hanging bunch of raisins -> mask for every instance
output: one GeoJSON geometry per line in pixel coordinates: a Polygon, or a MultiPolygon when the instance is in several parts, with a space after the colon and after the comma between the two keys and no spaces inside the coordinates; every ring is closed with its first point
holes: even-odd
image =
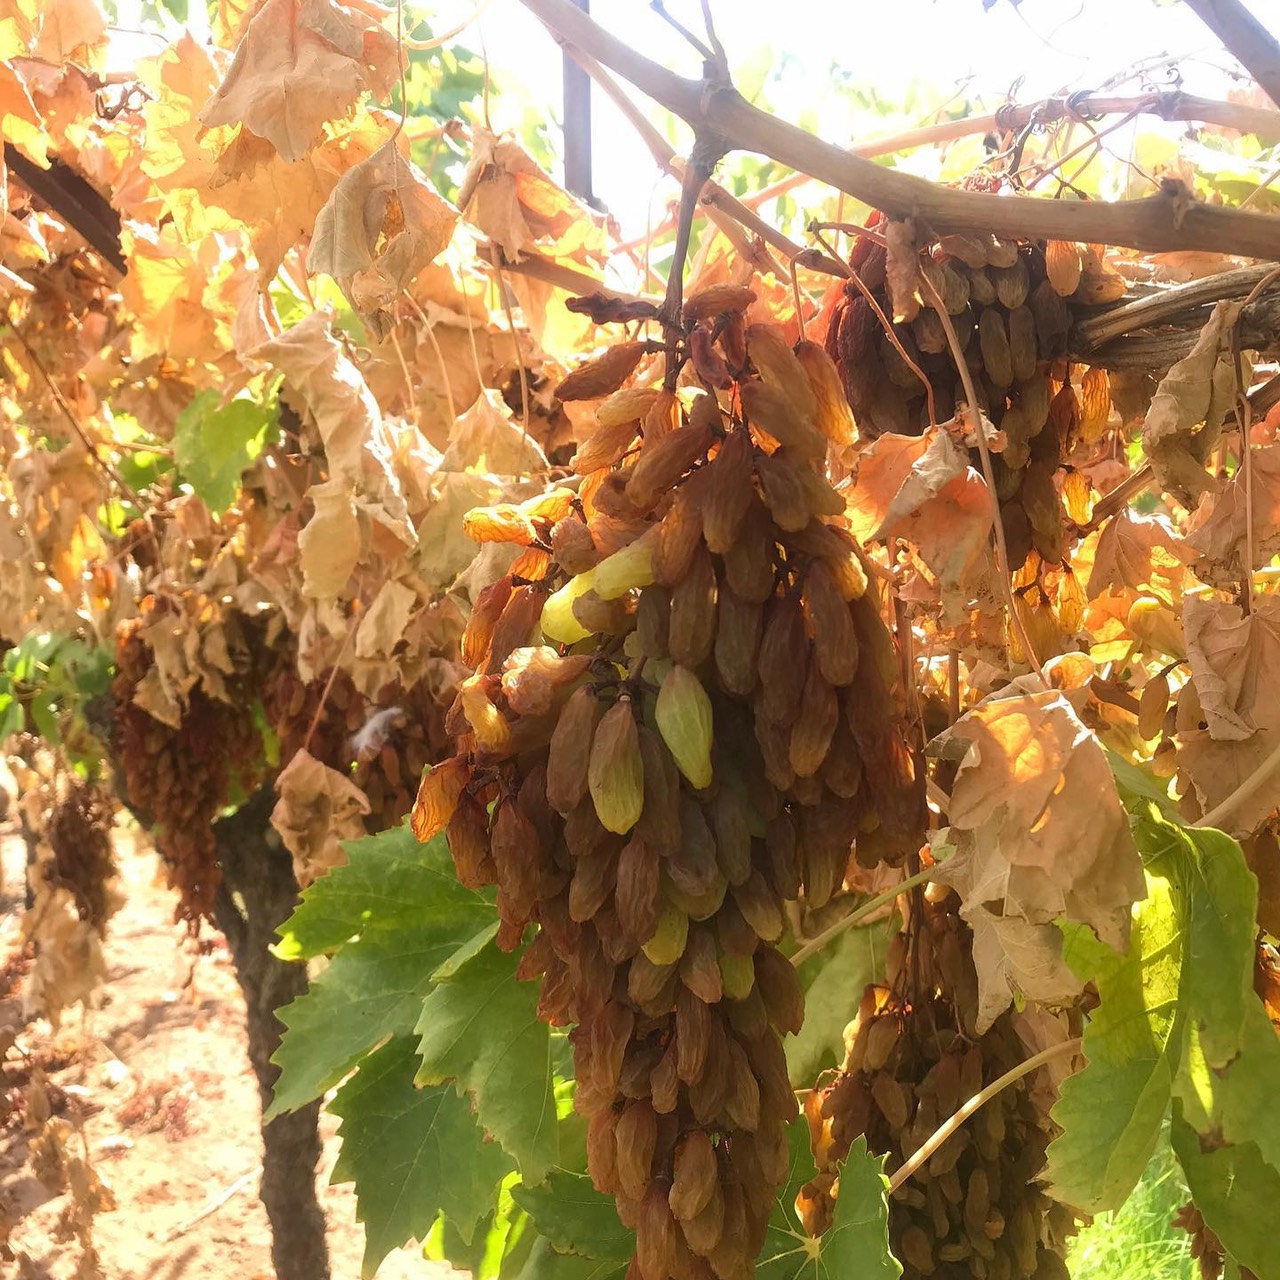
{"type": "Polygon", "coordinates": [[[103,935],[109,918],[118,906],[118,896],[113,884],[118,874],[112,843],[113,806],[110,795],[100,782],[81,779],[71,772],[59,775],[54,803],[49,812],[45,836],[53,855],[52,874],[57,883],[72,890],[80,917],[103,935]]]}
{"type": "Polygon", "coordinates": [[[199,687],[189,693],[181,724],[175,728],[151,716],[133,697],[155,663],[153,651],[138,632],[149,619],[143,616],[124,623],[117,634],[116,671],[112,689],[115,709],[114,756],[122,770],[125,796],[150,828],[179,899],[178,916],[193,925],[210,916],[220,879],[213,822],[237,786],[245,794],[253,789],[262,765],[262,743],[255,720],[242,709],[252,702],[252,693],[235,687],[244,696],[241,706],[211,698],[199,687]]]}
{"type": "Polygon", "coordinates": [[[399,825],[410,810],[417,783],[426,764],[444,754],[446,743],[442,710],[423,681],[406,691],[397,681],[386,686],[373,699],[362,695],[346,672],[325,673],[308,682],[297,675],[296,654],[287,648],[275,654],[274,668],[264,680],[262,696],[266,719],[279,741],[279,764],[283,768],[303,745],[317,760],[349,776],[371,802],[365,825],[371,835],[399,825]]]}
{"type": "MultiPolygon", "coordinates": [[[[951,893],[932,903],[922,894],[916,926],[894,940],[888,985],[868,987],[848,1036],[848,1057],[838,1078],[807,1096],[806,1113],[821,1173],[801,1195],[806,1224],[817,1233],[829,1225],[837,1192],[836,1170],[857,1137],[865,1136],[870,1151],[887,1155],[886,1172],[890,1177],[967,1100],[1026,1059],[1027,1049],[1017,1034],[1013,1010],[1006,1011],[981,1035],[976,1034],[977,984],[968,929],[957,915],[958,899],[951,893]]],[[[1000,1090],[890,1196],[890,1244],[904,1268],[903,1280],[1067,1280],[1065,1245],[1076,1224],[1070,1210],[1049,1198],[1036,1184],[1053,1130],[1036,1072],[1000,1090]]]]}
{"type": "MultiPolygon", "coordinates": [[[[1097,443],[1112,411],[1106,370],[1073,367],[1066,361],[1074,308],[1117,300],[1125,292],[1125,281],[1104,264],[1096,247],[1067,242],[1025,243],[977,234],[947,236],[920,252],[920,272],[941,300],[955,330],[982,411],[1008,440],[991,458],[1012,570],[1019,569],[1033,552],[1048,565],[1064,561],[1072,524],[1088,519],[1081,498],[1057,484],[1054,477],[1078,446],[1097,443]]],[[[826,348],[838,365],[843,385],[863,434],[919,434],[928,424],[928,382],[937,419],[948,419],[966,397],[943,323],[927,299],[910,321],[893,324],[893,340],[861,291],[851,282],[836,286],[828,300],[826,348]]],[[[887,249],[871,237],[859,238],[851,255],[851,268],[889,316],[892,312],[886,283],[887,249]]],[[[883,230],[886,224],[875,214],[869,226],[883,230]]]]}
{"type": "Polygon", "coordinates": [[[923,772],[904,724],[897,653],[824,465],[829,445],[848,445],[854,428],[832,361],[812,342],[793,349],[777,328],[745,324],[750,291],[722,285],[690,298],[684,312],[683,375],[676,390],[618,386],[638,366],[638,344],[623,344],[561,385],[560,396],[607,396],[573,462],[582,482],[526,502],[471,512],[471,535],[524,547],[510,572],[477,598],[462,648],[475,673],[463,683],[446,725],[457,735],[457,754],[425,775],[412,820],[419,839],[443,829],[463,883],[496,883],[501,945],[512,950],[538,926],[519,963],[522,978],[541,977],[540,1014],[554,1025],[572,1025],[578,1109],[588,1117],[590,1175],[638,1235],[634,1270],[642,1280],[749,1278],[788,1159],[785,1125],[797,1113],[780,1036],[800,1029],[804,1000],[792,966],[777,948],[791,900],[822,906],[844,882],[852,845],[863,862],[900,862],[918,850],[925,821],[923,772]]]}

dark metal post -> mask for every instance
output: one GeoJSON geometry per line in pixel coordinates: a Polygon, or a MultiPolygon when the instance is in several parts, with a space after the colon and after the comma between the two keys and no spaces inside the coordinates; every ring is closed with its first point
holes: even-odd
{"type": "MultiPolygon", "coordinates": [[[[566,51],[563,55],[563,120],[565,185],[568,190],[590,204],[596,204],[592,188],[591,89],[590,78],[566,51]]],[[[576,7],[585,13],[589,13],[590,0],[572,0],[576,7]]]]}

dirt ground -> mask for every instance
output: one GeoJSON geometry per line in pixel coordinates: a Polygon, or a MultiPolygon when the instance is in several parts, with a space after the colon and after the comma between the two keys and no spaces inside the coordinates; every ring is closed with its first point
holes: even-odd
{"type": "MultiPolygon", "coordinates": [[[[247,1058],[243,1007],[225,940],[210,928],[195,943],[172,920],[173,900],[157,873],[156,855],[123,831],[117,844],[126,903],[110,923],[106,951],[109,974],[98,1007],[83,1017],[75,1012],[57,1031],[41,1020],[26,1026],[17,1043],[47,1071],[65,1115],[81,1122],[91,1164],[115,1197],[117,1208],[95,1216],[94,1239],[106,1280],[272,1280],[269,1225],[257,1195],[260,1155],[258,1096],[247,1058]]],[[[35,1264],[25,1270],[0,1262],[3,1280],[67,1280],[74,1275],[76,1247],[52,1240],[52,1229],[67,1197],[49,1195],[26,1166],[26,1138],[20,1117],[0,1129],[0,1212],[16,1222],[10,1243],[35,1264]]],[[[324,1159],[318,1183],[328,1222],[333,1280],[358,1280],[364,1240],[352,1187],[327,1185],[339,1149],[334,1118],[322,1117],[324,1159]]],[[[8,826],[0,839],[4,892],[0,899],[0,967],[11,961],[17,945],[24,846],[8,826]]],[[[377,1280],[444,1280],[452,1272],[409,1249],[386,1259],[377,1280]]]]}

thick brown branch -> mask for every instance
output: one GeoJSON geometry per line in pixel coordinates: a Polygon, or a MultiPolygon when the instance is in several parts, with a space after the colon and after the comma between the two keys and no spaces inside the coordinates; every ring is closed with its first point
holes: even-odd
{"type": "Polygon", "coordinates": [[[990,231],[1003,236],[1074,240],[1125,246],[1147,251],[1199,249],[1280,260],[1280,219],[1200,203],[1179,187],[1142,200],[1110,204],[1007,198],[940,187],[915,176],[890,170],[844,151],[751,106],[730,88],[706,92],[701,84],[668,71],[610,34],[566,0],[521,0],[544,23],[703,132],[719,135],[736,148],[758,152],[825,182],[870,205],[891,214],[925,222],[937,233],[990,231]]]}
{"type": "Polygon", "coordinates": [[[1280,44],[1267,28],[1238,0],[1187,0],[1188,4],[1230,52],[1253,77],[1273,101],[1280,105],[1280,44]]]}

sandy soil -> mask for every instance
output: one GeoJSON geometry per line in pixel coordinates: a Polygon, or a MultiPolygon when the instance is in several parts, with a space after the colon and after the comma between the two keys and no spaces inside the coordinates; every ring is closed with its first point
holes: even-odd
{"type": "MultiPolygon", "coordinates": [[[[93,1012],[73,1015],[56,1030],[39,1021],[26,1027],[18,1043],[47,1070],[65,1114],[81,1122],[93,1166],[114,1195],[118,1208],[95,1217],[95,1239],[106,1280],[272,1280],[269,1225],[257,1196],[260,1157],[259,1104],[246,1053],[243,1008],[225,939],[209,928],[196,943],[172,923],[172,897],[159,880],[155,855],[122,831],[118,846],[126,903],[110,924],[106,952],[110,975],[93,1012]]],[[[26,1140],[20,1118],[0,1129],[0,1212],[16,1222],[10,1244],[30,1256],[35,1269],[0,1263],[0,1276],[37,1280],[66,1280],[74,1274],[76,1248],[53,1241],[52,1230],[66,1197],[50,1197],[26,1166],[26,1140]]],[[[327,1219],[333,1280],[358,1280],[364,1240],[351,1187],[326,1185],[339,1149],[335,1119],[322,1118],[325,1152],[319,1182],[327,1219]]],[[[13,959],[20,902],[14,895],[22,874],[22,842],[7,829],[1,844],[4,896],[0,898],[0,966],[13,959]]],[[[444,1280],[450,1269],[424,1261],[412,1248],[387,1258],[377,1280],[444,1280]]]]}

